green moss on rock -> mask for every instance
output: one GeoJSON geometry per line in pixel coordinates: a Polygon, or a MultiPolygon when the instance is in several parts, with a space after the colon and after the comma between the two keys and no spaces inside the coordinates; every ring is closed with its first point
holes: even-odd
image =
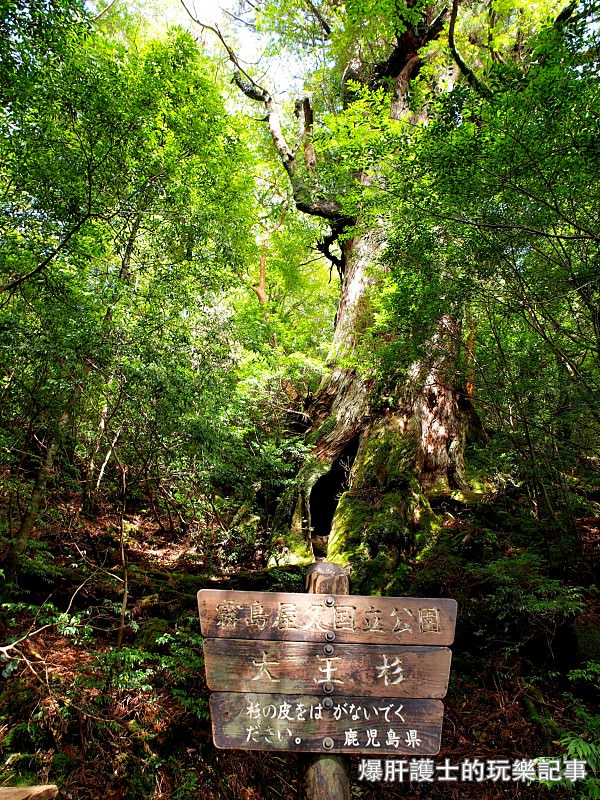
{"type": "Polygon", "coordinates": [[[158,617],[150,617],[143,621],[136,638],[136,645],[143,650],[152,651],[155,649],[157,640],[167,632],[169,628],[169,622],[165,619],[158,617]]]}

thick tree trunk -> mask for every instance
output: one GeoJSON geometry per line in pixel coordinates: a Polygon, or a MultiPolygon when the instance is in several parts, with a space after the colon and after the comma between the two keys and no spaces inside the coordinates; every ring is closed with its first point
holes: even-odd
{"type": "Polygon", "coordinates": [[[299,475],[297,488],[284,507],[292,516],[290,535],[286,538],[284,560],[299,561],[326,556],[329,561],[360,567],[355,585],[364,590],[375,590],[391,579],[400,558],[413,550],[420,531],[427,531],[434,521],[429,501],[430,496],[468,489],[464,473],[464,452],[467,430],[474,413],[463,380],[456,371],[461,339],[461,325],[450,313],[440,320],[422,361],[410,365],[402,385],[396,387],[393,403],[381,411],[374,382],[344,365],[344,357],[355,351],[363,330],[370,324],[369,291],[376,291],[376,261],[384,243],[380,232],[373,231],[348,245],[346,270],[341,294],[331,356],[331,371],[322,384],[310,409],[313,420],[313,449],[299,475]]]}
{"type": "Polygon", "coordinates": [[[345,490],[341,495],[335,509],[327,542],[327,559],[340,563],[358,565],[364,589],[376,589],[393,579],[393,574],[400,561],[415,551],[421,538],[426,538],[438,524],[429,502],[435,496],[468,490],[464,472],[464,451],[468,427],[473,416],[472,407],[456,375],[458,324],[450,317],[440,320],[438,331],[430,343],[430,351],[422,363],[414,363],[408,371],[404,384],[398,387],[393,404],[382,412],[370,411],[360,434],[358,449],[345,490]]]}
{"type": "MultiPolygon", "coordinates": [[[[377,289],[378,258],[385,245],[385,223],[344,244],[342,259],[331,255],[330,246],[338,235],[354,224],[336,198],[324,198],[315,190],[318,165],[313,160],[309,169],[302,170],[296,157],[302,139],[310,134],[311,122],[298,112],[301,128],[297,146],[291,148],[284,137],[272,95],[241,70],[234,75],[238,87],[252,100],[263,104],[273,144],[289,177],[298,210],[330,221],[332,232],[319,246],[344,275],[330,360],[330,372],[319,389],[311,411],[313,449],[300,472],[296,486],[283,500],[275,521],[279,531],[291,520],[287,534],[277,540],[273,549],[273,562],[309,562],[316,556],[343,563],[359,560],[375,565],[374,581],[382,587],[403,553],[412,546],[417,530],[431,515],[427,494],[466,488],[463,459],[467,427],[473,409],[456,370],[461,327],[450,311],[440,320],[423,361],[413,364],[395,393],[395,401],[384,412],[376,401],[374,383],[347,365],[346,355],[354,353],[365,329],[372,323],[368,296],[377,289]]],[[[346,77],[396,87],[389,114],[396,118],[408,113],[408,90],[421,65],[420,49],[441,34],[447,10],[434,19],[432,6],[424,9],[420,24],[400,31],[387,61],[374,67],[361,64],[358,55],[346,71],[346,77]]],[[[240,63],[216,30],[237,68],[240,63]]],[[[366,579],[355,581],[356,588],[368,588],[366,579]]],[[[371,179],[368,175],[360,176],[365,183],[371,179]]]]}

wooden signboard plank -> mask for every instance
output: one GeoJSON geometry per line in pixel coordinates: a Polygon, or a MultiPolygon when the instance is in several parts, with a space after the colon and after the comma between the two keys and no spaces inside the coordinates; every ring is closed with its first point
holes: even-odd
{"type": "Polygon", "coordinates": [[[13,788],[11,787],[0,788],[0,800],[49,800],[56,797],[58,793],[58,787],[55,785],[39,785],[37,786],[13,788]]]}
{"type": "Polygon", "coordinates": [[[334,698],[311,695],[216,693],[210,697],[213,738],[217,748],[228,748],[330,753],[385,755],[408,755],[416,758],[439,753],[443,713],[443,704],[438,700],[401,699],[386,697],[352,697],[334,698]]]}
{"type": "Polygon", "coordinates": [[[402,697],[413,698],[440,698],[445,696],[448,684],[451,658],[451,651],[444,647],[421,647],[392,645],[334,644],[317,644],[302,642],[271,642],[248,640],[208,639],[203,642],[207,682],[210,690],[265,693],[323,694],[402,697]]]}
{"type": "Polygon", "coordinates": [[[205,638],[257,639],[291,641],[330,641],[333,637],[338,643],[403,644],[445,646],[453,643],[457,609],[457,602],[452,599],[377,597],[291,593],[250,592],[219,590],[200,590],[198,600],[202,633],[205,638]]]}

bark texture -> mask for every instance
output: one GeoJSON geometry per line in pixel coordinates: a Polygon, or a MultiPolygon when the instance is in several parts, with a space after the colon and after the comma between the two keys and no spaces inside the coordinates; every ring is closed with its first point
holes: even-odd
{"type": "Polygon", "coordinates": [[[331,371],[323,381],[311,408],[313,452],[299,474],[296,490],[288,500],[287,513],[292,513],[285,560],[298,561],[324,557],[331,561],[358,567],[354,582],[361,591],[378,590],[392,576],[402,559],[412,552],[437,524],[428,499],[441,493],[460,492],[469,489],[464,473],[464,451],[468,428],[474,415],[463,377],[456,371],[461,339],[461,323],[449,313],[441,319],[422,360],[411,364],[401,385],[395,388],[392,402],[382,410],[375,383],[355,369],[344,366],[344,357],[355,352],[363,330],[370,324],[369,292],[376,291],[376,260],[384,244],[380,232],[370,232],[349,246],[331,358],[331,371]]]}

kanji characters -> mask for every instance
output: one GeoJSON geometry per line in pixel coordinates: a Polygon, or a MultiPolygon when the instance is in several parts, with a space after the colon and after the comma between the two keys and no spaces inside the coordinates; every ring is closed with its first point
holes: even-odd
{"type": "Polygon", "coordinates": [[[345,737],[344,746],[357,746],[360,744],[358,740],[358,732],[353,729],[348,729],[344,731],[345,737]]]}
{"type": "Polygon", "coordinates": [[[412,633],[412,625],[406,620],[402,618],[402,614],[407,615],[411,621],[414,621],[414,614],[408,609],[404,607],[401,609],[394,607],[391,613],[391,617],[396,617],[396,621],[393,630],[394,633],[400,634],[406,632],[412,633]]]}
{"type": "Polygon", "coordinates": [[[254,601],[250,607],[250,616],[246,621],[246,625],[249,627],[255,627],[259,630],[263,630],[267,624],[268,616],[265,612],[263,606],[259,601],[254,601]]]}
{"type": "Polygon", "coordinates": [[[382,611],[371,605],[368,610],[364,614],[364,618],[363,631],[377,633],[386,631],[386,629],[382,624],[381,619],[382,611]]]}
{"type": "Polygon", "coordinates": [[[526,782],[537,780],[536,767],[535,762],[531,759],[520,759],[514,761],[512,767],[512,780],[526,782]]]}
{"type": "Polygon", "coordinates": [[[410,765],[410,780],[418,782],[433,782],[433,778],[435,771],[434,761],[431,759],[422,759],[411,760],[410,765]]]}
{"type": "Polygon", "coordinates": [[[258,680],[264,676],[272,682],[280,682],[278,678],[273,677],[270,671],[270,668],[278,665],[279,661],[274,660],[272,661],[268,661],[268,656],[266,650],[263,654],[263,659],[259,662],[253,659],[253,665],[258,667],[258,673],[250,680],[258,680]]]}
{"type": "Polygon", "coordinates": [[[280,602],[274,627],[284,630],[298,629],[297,618],[297,607],[295,603],[285,602],[280,602]]]}
{"type": "Polygon", "coordinates": [[[292,708],[291,704],[290,704],[284,700],[279,707],[278,719],[283,720],[288,720],[293,721],[294,717],[290,715],[292,708]]]}
{"type": "Polygon", "coordinates": [[[319,661],[325,662],[325,666],[319,668],[319,672],[323,674],[325,677],[321,679],[313,678],[314,682],[318,684],[332,683],[343,684],[343,680],[333,677],[333,673],[337,671],[337,667],[333,665],[333,661],[341,661],[341,657],[323,657],[319,656],[319,661]]]}
{"type": "Polygon", "coordinates": [[[380,747],[381,743],[377,740],[378,738],[378,733],[377,729],[368,729],[367,732],[367,743],[366,741],[367,746],[380,747]]]}
{"type": "Polygon", "coordinates": [[[235,629],[239,620],[239,611],[242,610],[242,606],[238,606],[234,601],[227,601],[216,606],[216,613],[217,617],[216,622],[216,626],[225,629],[235,629]]]}
{"type": "Polygon", "coordinates": [[[334,628],[337,630],[342,630],[355,631],[355,607],[351,606],[345,606],[341,605],[334,607],[334,628]]]}
{"type": "Polygon", "coordinates": [[[311,610],[309,613],[309,618],[307,623],[303,626],[303,630],[310,630],[325,631],[329,630],[331,626],[326,624],[323,618],[325,610],[324,604],[319,603],[313,603],[311,606],[311,610]]]}
{"type": "Polygon", "coordinates": [[[385,764],[384,781],[389,782],[402,782],[406,774],[407,776],[409,769],[409,764],[404,760],[394,760],[386,759],[385,764]]]}
{"type": "Polygon", "coordinates": [[[381,780],[384,774],[382,767],[381,760],[375,759],[362,759],[359,765],[359,770],[358,779],[370,781],[372,782],[381,780]]]}
{"type": "Polygon", "coordinates": [[[418,611],[420,633],[441,633],[439,608],[419,608],[418,611]]]}
{"type": "Polygon", "coordinates": [[[421,740],[418,735],[418,731],[413,729],[406,730],[406,738],[404,744],[408,747],[415,749],[421,746],[421,740]]]}
{"type": "Polygon", "coordinates": [[[261,710],[259,703],[250,701],[247,706],[246,711],[246,715],[253,719],[260,719],[261,710]]]}
{"type": "Polygon", "coordinates": [[[401,741],[400,736],[394,730],[390,728],[387,732],[387,737],[385,742],[386,746],[392,746],[396,748],[400,745],[401,741]]]}
{"type": "Polygon", "coordinates": [[[384,678],[384,685],[393,685],[402,682],[405,678],[401,661],[398,657],[392,662],[388,661],[388,657],[384,654],[382,657],[383,661],[382,665],[377,667],[377,678],[384,678]]]}
{"type": "Polygon", "coordinates": [[[563,775],[566,780],[573,782],[577,780],[584,780],[587,776],[586,765],[587,767],[587,762],[576,759],[570,760],[565,758],[563,775]]]}

